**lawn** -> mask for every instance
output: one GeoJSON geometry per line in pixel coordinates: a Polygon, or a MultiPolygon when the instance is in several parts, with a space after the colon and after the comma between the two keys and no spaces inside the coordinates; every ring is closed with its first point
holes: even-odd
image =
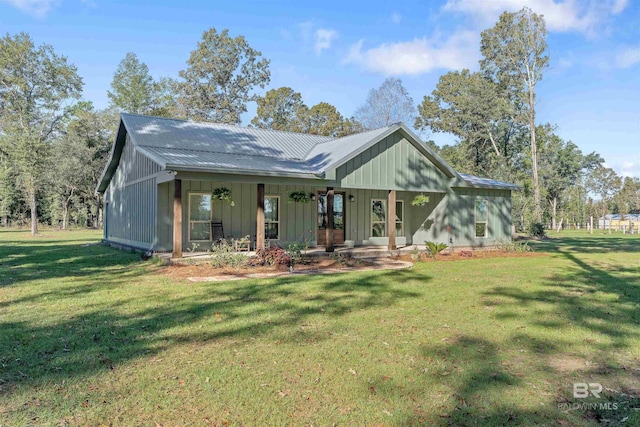
{"type": "Polygon", "coordinates": [[[614,425],[640,425],[639,401],[627,395],[640,395],[640,236],[564,232],[547,241],[530,243],[543,256],[420,263],[409,270],[349,273],[326,276],[289,276],[272,279],[193,284],[168,277],[157,263],[141,261],[139,256],[98,245],[86,245],[99,239],[98,231],[46,232],[35,238],[22,231],[0,231],[0,425],[333,425],[586,425],[609,421],[614,425]],[[599,399],[574,399],[573,383],[600,383],[605,387],[599,399]],[[586,410],[577,404],[584,402],[613,404],[619,409],[586,410]]]}

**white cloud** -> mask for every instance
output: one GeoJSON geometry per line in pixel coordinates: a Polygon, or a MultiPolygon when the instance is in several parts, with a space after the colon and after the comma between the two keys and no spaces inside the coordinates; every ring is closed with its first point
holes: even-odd
{"type": "Polygon", "coordinates": [[[1,2],[7,3],[24,12],[30,15],[37,17],[42,17],[46,15],[51,9],[58,5],[58,0],[0,0],[1,2]]]}
{"type": "Polygon", "coordinates": [[[620,13],[625,9],[628,4],[628,0],[615,0],[613,1],[612,10],[612,14],[616,15],[620,13]]]}
{"type": "Polygon", "coordinates": [[[426,73],[436,69],[447,69],[452,70],[466,68],[471,68],[477,65],[478,55],[478,33],[470,31],[460,31],[444,41],[422,38],[404,42],[386,43],[367,50],[363,50],[364,38],[352,46],[344,62],[360,64],[371,71],[387,75],[416,75],[426,73]]]}
{"type": "Polygon", "coordinates": [[[398,24],[400,23],[402,19],[402,15],[396,12],[395,12],[391,15],[391,19],[394,24],[398,24]]]}
{"type": "Polygon", "coordinates": [[[618,68],[628,68],[640,63],[640,46],[636,47],[632,47],[624,49],[617,53],[615,60],[615,62],[618,68]]]}
{"type": "Polygon", "coordinates": [[[496,22],[500,14],[506,10],[512,12],[517,11],[526,5],[536,13],[544,15],[548,31],[559,32],[576,31],[590,35],[594,33],[597,27],[610,16],[621,13],[627,7],[627,0],[609,0],[594,2],[589,1],[567,0],[560,1],[552,0],[494,0],[488,1],[466,0],[448,0],[442,9],[451,12],[460,12],[474,16],[481,21],[483,25],[490,25],[496,22]]]}
{"type": "Polygon", "coordinates": [[[338,34],[335,30],[331,29],[320,28],[315,31],[315,51],[316,55],[321,55],[322,50],[329,49],[331,46],[332,41],[336,38],[338,34]]]}

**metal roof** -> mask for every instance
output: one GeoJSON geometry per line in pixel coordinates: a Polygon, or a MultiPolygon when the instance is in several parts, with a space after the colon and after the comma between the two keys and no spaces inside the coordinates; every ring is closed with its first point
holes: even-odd
{"type": "Polygon", "coordinates": [[[121,114],[122,120],[129,134],[137,147],[153,147],[171,149],[186,149],[207,152],[262,156],[275,158],[302,159],[319,143],[332,140],[332,137],[267,130],[212,123],[197,122],[130,114],[121,114]]]}
{"type": "Polygon", "coordinates": [[[261,175],[294,175],[310,178],[322,178],[329,172],[394,132],[399,131],[441,170],[463,186],[503,189],[519,189],[518,185],[462,174],[458,174],[403,124],[395,124],[382,128],[340,138],[209,123],[205,123],[122,113],[120,126],[109,162],[104,171],[97,191],[101,192],[105,190],[119,162],[125,135],[129,135],[136,149],[167,169],[238,173],[261,175]]]}
{"type": "Polygon", "coordinates": [[[153,159],[161,159],[165,162],[164,167],[178,169],[184,167],[192,169],[213,170],[218,171],[231,170],[265,172],[274,172],[293,173],[312,174],[316,172],[309,164],[302,160],[233,153],[224,153],[162,147],[141,147],[140,151],[153,159]]]}
{"type": "Polygon", "coordinates": [[[467,183],[473,187],[493,189],[518,190],[522,187],[515,184],[500,181],[476,176],[467,174],[459,173],[459,176],[467,183]]]}

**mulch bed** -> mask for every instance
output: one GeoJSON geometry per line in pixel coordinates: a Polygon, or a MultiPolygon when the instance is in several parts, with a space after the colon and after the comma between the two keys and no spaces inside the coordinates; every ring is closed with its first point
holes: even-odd
{"type": "MultiPolygon", "coordinates": [[[[174,279],[194,282],[203,281],[217,281],[276,277],[291,274],[287,267],[265,266],[256,266],[237,269],[229,268],[214,268],[208,263],[200,263],[198,264],[175,264],[163,267],[159,273],[174,279]]],[[[354,259],[347,265],[331,258],[319,257],[311,257],[303,264],[296,265],[293,274],[322,274],[355,271],[394,269],[407,268],[416,262],[408,253],[400,256],[360,259],[354,259]]],[[[523,253],[510,253],[499,251],[478,250],[472,251],[459,250],[452,253],[439,254],[435,260],[423,254],[419,254],[421,262],[457,261],[480,258],[514,258],[548,256],[548,254],[531,252],[523,253]]]]}

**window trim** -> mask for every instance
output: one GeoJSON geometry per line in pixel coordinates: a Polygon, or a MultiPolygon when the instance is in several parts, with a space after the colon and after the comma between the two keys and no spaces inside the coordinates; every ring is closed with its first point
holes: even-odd
{"type": "Polygon", "coordinates": [[[280,230],[281,214],[280,195],[265,195],[265,203],[267,198],[273,198],[277,199],[277,221],[267,220],[266,215],[265,211],[265,239],[270,240],[280,240],[280,230]],[[266,237],[267,235],[267,225],[273,223],[277,224],[277,229],[278,231],[276,239],[266,237]]]}
{"type": "Polygon", "coordinates": [[[396,238],[397,237],[405,237],[405,230],[404,226],[405,220],[404,222],[405,216],[405,208],[404,210],[405,205],[404,200],[398,200],[397,198],[396,203],[396,218],[397,216],[397,204],[401,202],[402,210],[402,220],[398,222],[397,217],[395,222],[396,226],[396,230],[397,230],[397,224],[400,223],[401,225],[401,234],[402,235],[398,236],[396,231],[396,238]]]}
{"type": "Polygon", "coordinates": [[[211,193],[205,192],[188,192],[187,198],[188,198],[187,228],[188,234],[188,242],[212,242],[212,234],[211,227],[213,211],[213,198],[211,193]],[[210,217],[208,221],[197,220],[193,221],[191,219],[191,195],[204,196],[210,196],[210,208],[209,206],[210,213],[210,217]],[[203,240],[191,240],[191,223],[209,223],[209,239],[203,240]]]}
{"type": "Polygon", "coordinates": [[[489,238],[489,203],[487,199],[475,199],[474,202],[474,234],[475,238],[480,239],[484,239],[489,238]],[[478,220],[477,202],[484,202],[486,206],[486,216],[483,222],[478,220]],[[484,231],[484,236],[477,236],[477,225],[482,223],[486,226],[484,227],[485,233],[484,231]]]}
{"type": "Polygon", "coordinates": [[[380,198],[371,198],[369,206],[371,210],[369,211],[370,217],[370,236],[374,238],[373,227],[374,224],[384,224],[384,230],[383,235],[375,238],[384,237],[388,237],[387,222],[387,217],[388,211],[386,205],[388,200],[380,198]],[[385,217],[384,221],[374,221],[373,210],[373,203],[377,201],[381,201],[385,207],[384,211],[385,213],[385,217]]]}

